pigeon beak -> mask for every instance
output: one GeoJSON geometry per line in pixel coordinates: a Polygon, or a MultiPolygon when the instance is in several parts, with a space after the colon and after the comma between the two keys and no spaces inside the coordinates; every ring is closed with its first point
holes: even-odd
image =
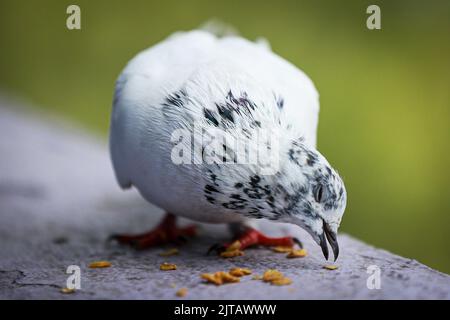
{"type": "Polygon", "coordinates": [[[329,254],[328,250],[328,247],[324,231],[319,237],[320,243],[321,248],[324,256],[327,261],[328,259],[329,254]]]}
{"type": "Polygon", "coordinates": [[[320,244],[323,253],[326,260],[328,260],[329,253],[328,248],[327,239],[332,249],[334,256],[334,261],[336,261],[339,255],[339,246],[337,240],[337,234],[331,230],[330,226],[324,221],[323,222],[323,233],[319,236],[320,244]]]}

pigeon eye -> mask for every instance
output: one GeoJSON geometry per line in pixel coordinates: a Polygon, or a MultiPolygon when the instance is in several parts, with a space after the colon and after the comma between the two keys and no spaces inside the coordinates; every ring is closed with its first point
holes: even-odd
{"type": "Polygon", "coordinates": [[[320,203],[322,201],[323,193],[323,186],[321,185],[319,185],[316,190],[315,194],[315,198],[316,202],[320,203]]]}

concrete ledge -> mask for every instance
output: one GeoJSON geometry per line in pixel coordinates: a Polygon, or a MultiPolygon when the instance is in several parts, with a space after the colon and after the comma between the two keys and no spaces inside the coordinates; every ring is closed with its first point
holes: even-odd
{"type": "Polygon", "coordinates": [[[124,192],[119,189],[114,179],[105,143],[85,136],[75,130],[64,128],[13,109],[4,102],[0,103],[0,299],[180,299],[175,296],[176,288],[188,287],[187,299],[415,299],[450,299],[450,277],[419,263],[367,245],[347,235],[341,235],[339,240],[342,250],[338,263],[340,269],[332,271],[323,269],[324,261],[319,249],[307,236],[291,226],[262,223],[261,228],[272,234],[299,233],[309,253],[305,258],[291,260],[265,249],[247,250],[245,256],[227,260],[204,254],[211,244],[228,236],[223,226],[201,225],[200,236],[181,248],[180,255],[166,258],[157,255],[163,248],[139,252],[105,242],[108,235],[119,232],[136,232],[148,229],[158,221],[161,211],[142,200],[135,191],[124,192]],[[234,266],[248,267],[259,275],[269,268],[276,268],[294,280],[291,286],[277,287],[246,277],[242,282],[218,287],[204,284],[199,277],[200,273],[224,270],[234,266]],[[81,290],[71,294],[63,294],[58,290],[65,285],[68,276],[65,272],[68,265],[79,265],[81,269],[81,290]],[[381,271],[381,290],[369,290],[366,285],[368,265],[377,265],[381,271]],[[86,266],[95,259],[112,261],[112,267],[104,269],[90,269],[86,266]],[[158,269],[163,260],[177,263],[178,271],[163,272],[158,269]]]}

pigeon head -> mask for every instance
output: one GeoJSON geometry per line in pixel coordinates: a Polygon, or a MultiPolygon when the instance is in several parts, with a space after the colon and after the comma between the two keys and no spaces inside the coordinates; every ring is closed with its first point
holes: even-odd
{"type": "Polygon", "coordinates": [[[204,172],[208,182],[203,188],[205,200],[215,206],[219,205],[227,211],[238,213],[250,218],[285,222],[297,225],[307,231],[320,246],[326,259],[329,257],[328,244],[330,245],[336,261],[339,254],[339,248],[337,238],[337,233],[346,205],[347,196],[343,181],[336,171],[332,168],[324,156],[314,148],[305,143],[304,139],[282,139],[287,148],[279,149],[280,159],[278,168],[274,174],[262,174],[255,170],[255,165],[213,165],[204,172]]]}
{"type": "Polygon", "coordinates": [[[290,197],[296,198],[286,212],[285,220],[300,226],[307,231],[320,246],[326,259],[328,259],[328,247],[327,240],[331,247],[336,261],[339,254],[339,248],[337,240],[337,232],[343,215],[345,210],[347,197],[345,186],[341,178],[324,157],[315,149],[306,145],[301,141],[294,141],[288,151],[288,157],[291,166],[289,172],[291,184],[289,190],[290,197]]]}

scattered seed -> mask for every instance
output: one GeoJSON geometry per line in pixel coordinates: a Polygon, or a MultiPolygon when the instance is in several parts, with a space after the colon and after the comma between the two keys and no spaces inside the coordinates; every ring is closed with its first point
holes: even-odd
{"type": "Polygon", "coordinates": [[[282,278],[276,279],[271,281],[271,284],[274,285],[282,286],[283,285],[288,285],[292,284],[292,280],[290,278],[284,277],[282,278]]]}
{"type": "Polygon", "coordinates": [[[178,286],[174,283],[171,283],[170,286],[171,288],[175,288],[178,286]]]}
{"type": "Polygon", "coordinates": [[[230,273],[222,271],[218,271],[220,272],[215,272],[214,274],[208,273],[203,274],[202,273],[201,278],[206,280],[217,285],[221,285],[227,283],[231,283],[240,282],[240,278],[232,275],[230,273]]]}
{"type": "Polygon", "coordinates": [[[227,251],[227,250],[220,253],[220,256],[224,258],[231,258],[239,256],[243,256],[244,254],[244,252],[240,250],[227,251]]]}
{"type": "Polygon", "coordinates": [[[229,273],[233,276],[240,277],[247,275],[249,275],[253,272],[250,269],[246,268],[239,268],[238,267],[230,269],[229,273]]]}
{"type": "Polygon", "coordinates": [[[225,251],[221,252],[220,255],[221,257],[226,258],[230,258],[244,255],[244,252],[240,250],[241,246],[241,244],[239,240],[238,240],[236,241],[235,241],[226,248],[225,251]]]}
{"type": "Polygon", "coordinates": [[[292,283],[292,280],[286,277],[279,271],[275,269],[268,269],[264,274],[262,278],[262,280],[266,282],[270,282],[273,285],[280,285],[278,286],[284,285],[288,285],[292,283]]]}
{"type": "Polygon", "coordinates": [[[263,276],[259,275],[254,275],[252,278],[252,280],[262,280],[263,278],[263,276]]]}
{"type": "Polygon", "coordinates": [[[110,262],[106,261],[96,261],[94,262],[93,262],[89,264],[89,268],[106,268],[111,266],[112,264],[110,262]]]}
{"type": "Polygon", "coordinates": [[[201,275],[201,278],[209,282],[213,283],[217,285],[222,285],[223,283],[223,281],[221,277],[216,276],[216,274],[215,274],[206,273],[201,275]]]}
{"type": "Polygon", "coordinates": [[[272,251],[279,253],[289,253],[294,249],[290,246],[275,246],[277,247],[272,247],[272,251]]]}
{"type": "Polygon", "coordinates": [[[228,283],[236,282],[240,282],[240,278],[232,275],[230,273],[226,272],[220,272],[220,277],[222,278],[223,282],[228,283]]]}
{"type": "Polygon", "coordinates": [[[63,287],[65,288],[61,288],[60,292],[66,294],[71,294],[75,292],[75,289],[70,289],[72,288],[63,287]]]}
{"type": "Polygon", "coordinates": [[[291,250],[287,256],[287,258],[295,258],[304,257],[308,254],[307,253],[305,249],[301,249],[297,250],[293,249],[292,252],[291,250]]]}
{"type": "Polygon", "coordinates": [[[325,265],[323,268],[330,270],[334,270],[338,269],[338,266],[336,265],[325,265]]]}
{"type": "Polygon", "coordinates": [[[182,297],[186,296],[186,295],[188,291],[188,289],[186,288],[183,288],[179,289],[176,293],[176,294],[178,297],[182,297]]]}
{"type": "Polygon", "coordinates": [[[241,247],[241,243],[238,239],[237,241],[235,241],[230,245],[227,247],[225,251],[232,251],[239,250],[241,247]]]}
{"type": "Polygon", "coordinates": [[[273,269],[268,269],[268,270],[264,272],[262,279],[262,280],[266,282],[270,282],[275,280],[280,279],[284,277],[282,273],[277,270],[273,269]]]}
{"type": "Polygon", "coordinates": [[[179,250],[176,248],[172,248],[164,252],[159,253],[160,256],[166,257],[174,255],[178,255],[179,254],[179,250]]]}
{"type": "Polygon", "coordinates": [[[164,263],[160,265],[160,270],[167,271],[172,270],[176,270],[177,268],[178,267],[174,264],[165,262],[164,263]]]}

